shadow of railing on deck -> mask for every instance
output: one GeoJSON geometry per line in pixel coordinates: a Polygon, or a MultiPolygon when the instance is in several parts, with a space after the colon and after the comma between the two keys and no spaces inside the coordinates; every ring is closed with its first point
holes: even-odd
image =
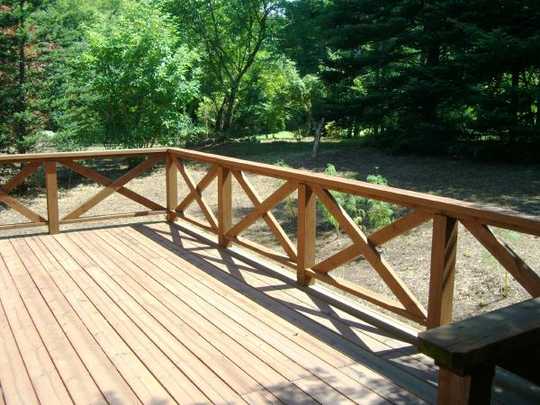
{"type": "MultiPolygon", "coordinates": [[[[388,337],[391,335],[378,328],[349,320],[338,321],[335,317],[330,316],[331,307],[327,308],[319,302],[324,312],[269,296],[265,290],[251,286],[241,273],[245,271],[274,277],[295,288],[285,277],[269,269],[265,273],[250,265],[237,264],[232,257],[245,261],[228,250],[218,249],[220,258],[202,253],[206,250],[215,249],[215,244],[198,236],[190,235],[190,231],[176,224],[171,224],[169,238],[163,232],[143,224],[134,224],[132,228],[172,252],[179,257],[199,268],[203,262],[205,273],[295,326],[303,330],[319,340],[343,353],[355,361],[362,364],[420,397],[435,398],[435,387],[427,382],[424,372],[407,363],[397,364],[374,353],[351,328],[355,328],[388,337]],[[325,327],[308,317],[303,313],[310,313],[325,317],[334,324],[338,332],[333,331],[325,327]],[[208,247],[188,247],[183,241],[187,241],[208,244],[208,247]],[[217,267],[215,263],[220,263],[227,267],[227,273],[217,267]],[[341,340],[338,335],[346,338],[341,340]]],[[[433,381],[435,377],[431,374],[429,380],[433,381]]],[[[283,288],[289,288],[286,284],[283,288]]]]}

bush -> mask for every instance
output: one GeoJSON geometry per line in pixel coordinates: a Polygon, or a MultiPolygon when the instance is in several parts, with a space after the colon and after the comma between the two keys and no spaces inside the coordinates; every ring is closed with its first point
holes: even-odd
{"type": "Polygon", "coordinates": [[[192,104],[199,95],[198,71],[195,66],[198,58],[197,53],[189,49],[178,40],[179,35],[169,18],[147,3],[136,4],[127,2],[121,14],[97,23],[85,32],[86,47],[71,60],[73,72],[70,76],[69,93],[72,98],[70,112],[65,124],[66,131],[82,144],[92,144],[121,145],[127,147],[145,147],[157,145],[176,145],[181,143],[194,128],[190,115],[192,104]]]}
{"type": "MultiPolygon", "coordinates": [[[[388,203],[340,192],[331,191],[331,193],[341,207],[349,214],[356,224],[364,230],[371,230],[376,229],[391,223],[395,215],[394,209],[392,205],[388,203]]],[[[339,233],[339,224],[330,212],[321,204],[321,209],[324,222],[332,226],[339,233]]],[[[368,175],[366,181],[372,184],[387,185],[388,183],[387,179],[380,175],[368,175]]],[[[328,164],[324,172],[328,175],[336,175],[337,171],[333,164],[328,164]]]]}

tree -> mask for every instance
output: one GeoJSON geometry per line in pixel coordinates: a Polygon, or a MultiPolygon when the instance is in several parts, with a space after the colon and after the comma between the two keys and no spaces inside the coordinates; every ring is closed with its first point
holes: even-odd
{"type": "Polygon", "coordinates": [[[334,0],[326,15],[326,34],[330,51],[325,61],[322,76],[331,89],[327,108],[343,126],[361,126],[393,148],[435,153],[446,153],[462,144],[488,139],[501,143],[540,140],[537,121],[539,78],[538,54],[540,27],[540,3],[533,1],[503,0],[493,1],[482,0],[464,1],[442,0],[423,1],[415,0],[334,0]]]}
{"type": "Polygon", "coordinates": [[[119,13],[103,20],[88,30],[86,34],[86,48],[83,53],[72,61],[72,78],[70,95],[73,99],[69,106],[69,116],[66,130],[72,134],[78,142],[83,144],[98,143],[136,147],[145,147],[157,144],[177,144],[191,124],[190,113],[193,101],[197,97],[199,90],[198,72],[194,66],[198,55],[179,42],[179,36],[170,20],[157,9],[144,3],[127,3],[119,13]]]}
{"type": "Polygon", "coordinates": [[[177,17],[179,26],[185,30],[184,34],[194,46],[199,46],[202,52],[205,80],[204,92],[214,103],[216,113],[214,126],[216,133],[225,134],[232,128],[238,99],[238,95],[246,75],[255,63],[258,54],[269,37],[272,13],[277,9],[277,4],[270,0],[164,0],[163,7],[177,17]]]}
{"type": "Polygon", "coordinates": [[[0,8],[0,150],[24,153],[31,147],[32,142],[30,138],[35,127],[39,127],[39,112],[35,110],[34,102],[35,96],[32,91],[32,83],[33,75],[39,67],[35,65],[36,51],[32,36],[32,26],[29,20],[30,15],[43,4],[38,0],[11,0],[3,2],[0,8]]]}

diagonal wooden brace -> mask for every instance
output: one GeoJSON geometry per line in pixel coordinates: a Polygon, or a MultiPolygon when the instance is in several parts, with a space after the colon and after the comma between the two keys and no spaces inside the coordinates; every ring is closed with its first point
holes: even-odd
{"type": "Polygon", "coordinates": [[[78,218],[102,201],[116,192],[131,180],[154,166],[157,161],[164,157],[160,155],[154,155],[156,156],[151,156],[131,170],[107,186],[91,198],[63,218],[63,220],[69,220],[78,218]]]}
{"type": "MultiPolygon", "coordinates": [[[[178,169],[182,175],[191,192],[190,195],[193,195],[194,199],[197,203],[202,211],[211,228],[217,231],[218,227],[217,223],[218,223],[217,219],[212,211],[202,196],[202,190],[199,190],[195,185],[193,179],[189,175],[185,169],[184,165],[176,159],[176,164],[178,169]]],[[[209,181],[206,185],[210,185],[209,181]]],[[[185,200],[190,196],[188,195],[185,200]]]]}
{"type": "Polygon", "coordinates": [[[270,210],[281,201],[297,189],[298,186],[296,182],[292,181],[288,181],[280,187],[272,194],[263,201],[256,207],[245,217],[228,231],[226,235],[230,239],[235,237],[270,210]]]}
{"type": "Polygon", "coordinates": [[[350,217],[347,213],[337,202],[330,192],[314,184],[313,188],[319,199],[331,213],[359,249],[361,253],[370,264],[377,272],[396,297],[411,314],[419,318],[426,319],[426,311],[407,286],[402,281],[397,274],[369,241],[367,237],[350,217]]]}
{"type": "MultiPolygon", "coordinates": [[[[295,261],[297,258],[296,250],[293,244],[270,210],[263,214],[263,218],[281,245],[291,260],[295,261]]],[[[255,208],[259,207],[261,204],[261,199],[248,180],[241,171],[233,171],[233,174],[242,188],[253,204],[255,208]]]]}

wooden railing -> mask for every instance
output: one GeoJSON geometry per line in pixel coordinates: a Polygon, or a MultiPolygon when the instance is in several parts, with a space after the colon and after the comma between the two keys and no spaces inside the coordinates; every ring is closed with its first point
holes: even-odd
{"type": "Polygon", "coordinates": [[[0,164],[22,163],[22,171],[0,188],[0,201],[26,217],[30,222],[23,224],[0,225],[0,229],[28,226],[48,225],[50,233],[58,233],[62,224],[159,214],[166,215],[169,221],[180,218],[217,235],[221,247],[234,243],[296,270],[298,282],[305,287],[316,279],[430,328],[449,323],[452,318],[453,294],[458,228],[460,222],[534,298],[540,296],[540,277],[503,241],[491,231],[492,226],[540,236],[540,218],[522,215],[447,198],[362,182],[183,149],[128,150],[0,156],[0,164]],[[379,251],[377,247],[429,221],[433,224],[429,294],[427,310],[419,301],[379,251]],[[330,191],[337,191],[392,203],[409,208],[409,214],[369,235],[362,230],[336,200],[330,191]],[[58,202],[57,165],[62,165],[105,187],[98,193],[63,217],[59,217],[58,202]],[[317,262],[315,249],[317,216],[316,205],[318,200],[336,220],[340,227],[352,240],[352,244],[324,260],[317,262]],[[333,270],[361,256],[369,263],[396,297],[390,299],[360,286],[334,278],[331,274],[333,270]],[[29,176],[38,170],[41,165],[44,169],[47,194],[48,215],[45,219],[8,194],[29,176]],[[129,181],[150,169],[160,161],[165,163],[166,202],[164,206],[125,187],[129,181]],[[139,156],[146,158],[141,163],[116,180],[110,179],[83,165],[78,161],[139,156]],[[298,223],[296,243],[291,240],[270,210],[294,192],[298,193],[298,223]],[[148,210],[129,213],[86,217],[82,215],[116,192],[142,205],[148,210]],[[284,250],[282,254],[241,236],[242,232],[259,219],[264,220],[284,250]],[[253,204],[254,208],[237,223],[233,223],[232,181],[233,177],[253,204]],[[255,174],[284,180],[283,184],[267,198],[261,198],[245,174],[255,174]],[[185,161],[208,164],[209,170],[196,184],[186,169],[185,161]],[[217,217],[203,197],[203,191],[215,180],[218,185],[217,217]],[[188,215],[187,207],[197,203],[207,223],[188,215]],[[183,201],[178,201],[178,173],[189,191],[183,201]]]}

